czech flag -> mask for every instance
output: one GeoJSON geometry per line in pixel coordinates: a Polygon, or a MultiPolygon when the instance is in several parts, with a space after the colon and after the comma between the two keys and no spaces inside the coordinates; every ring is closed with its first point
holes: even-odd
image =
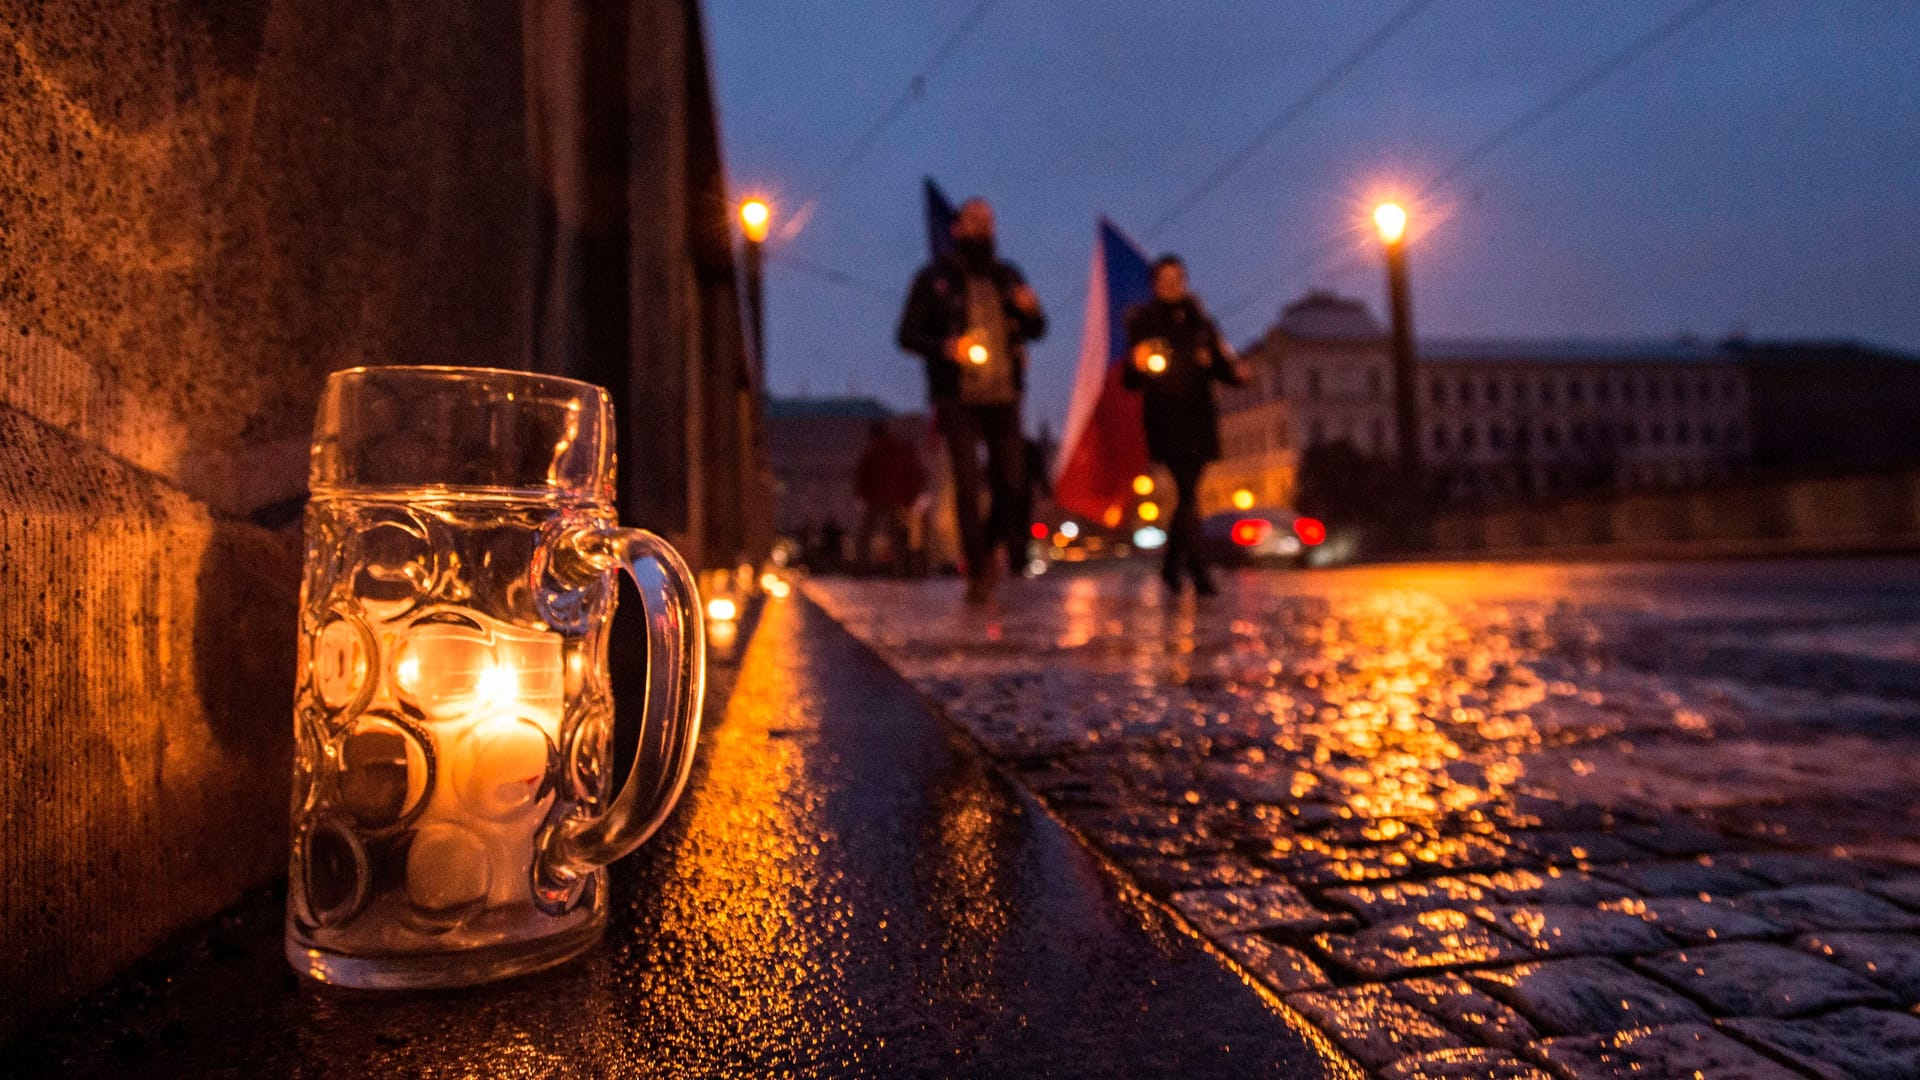
{"type": "Polygon", "coordinates": [[[1091,264],[1081,351],[1064,437],[1054,479],[1054,501],[1069,513],[1116,528],[1132,495],[1132,479],[1146,471],[1149,464],[1140,404],[1136,395],[1121,387],[1122,364],[1126,362],[1125,312],[1132,306],[1151,298],[1150,262],[1144,253],[1109,220],[1100,221],[1091,264]]]}
{"type": "Polygon", "coordinates": [[[951,226],[955,215],[955,209],[932,177],[927,175],[923,181],[929,259],[937,261],[952,248],[951,226]]]}

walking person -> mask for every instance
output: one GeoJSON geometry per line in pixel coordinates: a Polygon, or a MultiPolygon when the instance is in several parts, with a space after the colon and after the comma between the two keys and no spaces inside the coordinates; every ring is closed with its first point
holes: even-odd
{"type": "Polygon", "coordinates": [[[993,210],[985,200],[974,198],[959,206],[951,227],[953,249],[919,271],[912,284],[896,335],[899,346],[924,360],[930,403],[949,450],[958,529],[968,576],[967,599],[978,604],[991,600],[997,580],[997,551],[1011,550],[1022,529],[1027,462],[1020,421],[1026,364],[1026,343],[1044,336],[1047,321],[1036,296],[1017,268],[996,256],[993,210]],[[979,507],[983,485],[990,491],[991,507],[983,521],[979,507]],[[980,457],[984,445],[986,460],[984,479],[980,457]]]}
{"type": "Polygon", "coordinates": [[[862,571],[873,572],[879,569],[872,552],[875,533],[883,534],[887,545],[887,567],[893,576],[906,577],[910,570],[911,514],[927,488],[927,476],[914,445],[891,431],[885,420],[874,420],[869,427],[869,438],[856,467],[855,488],[864,510],[856,543],[856,558],[862,571]]]}
{"type": "Polygon", "coordinates": [[[1221,456],[1214,382],[1243,386],[1244,372],[1213,321],[1188,288],[1184,263],[1175,255],[1164,255],[1152,265],[1153,298],[1131,308],[1124,317],[1131,360],[1123,369],[1123,386],[1141,394],[1143,419],[1149,458],[1167,467],[1174,484],[1176,499],[1169,525],[1161,576],[1171,591],[1178,592],[1187,576],[1198,594],[1208,597],[1218,591],[1206,567],[1200,540],[1199,485],[1206,464],[1221,456]]]}

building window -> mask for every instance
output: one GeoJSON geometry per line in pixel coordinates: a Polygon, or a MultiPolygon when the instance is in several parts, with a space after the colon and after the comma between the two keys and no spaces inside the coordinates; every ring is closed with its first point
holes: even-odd
{"type": "Polygon", "coordinates": [[[1611,380],[1603,374],[1596,379],[1594,390],[1595,399],[1597,403],[1606,404],[1610,401],[1611,380]]]}
{"type": "Polygon", "coordinates": [[[1515,429],[1515,444],[1516,448],[1523,451],[1529,449],[1531,444],[1531,428],[1526,422],[1520,422],[1515,429]]]}
{"type": "Polygon", "coordinates": [[[1624,402],[1631,404],[1637,400],[1637,390],[1635,381],[1630,375],[1623,379],[1621,387],[1621,395],[1624,402]]]}
{"type": "Polygon", "coordinates": [[[1685,386],[1683,378],[1677,374],[1672,377],[1672,394],[1673,400],[1677,403],[1681,403],[1685,401],[1685,386]]]}
{"type": "Polygon", "coordinates": [[[1570,401],[1574,403],[1582,403],[1584,399],[1584,381],[1577,375],[1568,379],[1568,396],[1570,401]]]}
{"type": "Polygon", "coordinates": [[[1548,424],[1542,430],[1542,441],[1547,448],[1557,448],[1560,443],[1560,434],[1559,429],[1556,425],[1548,424]]]}
{"type": "Polygon", "coordinates": [[[1660,383],[1657,379],[1649,378],[1646,385],[1646,397],[1649,403],[1657,403],[1661,401],[1662,395],[1662,388],[1660,383]]]}
{"type": "MultiPolygon", "coordinates": [[[[1589,433],[1588,425],[1584,422],[1580,422],[1573,425],[1571,433],[1573,446],[1581,447],[1587,446],[1589,433]]],[[[1574,385],[1578,386],[1577,381],[1574,385]]]]}
{"type": "Polygon", "coordinates": [[[1709,379],[1703,375],[1698,378],[1695,388],[1697,401],[1704,403],[1710,400],[1711,392],[1709,379]]]}
{"type": "Polygon", "coordinates": [[[1485,383],[1485,401],[1491,405],[1499,405],[1501,397],[1498,381],[1492,378],[1488,378],[1485,383]]]}
{"type": "Polygon", "coordinates": [[[1713,425],[1710,423],[1703,422],[1700,427],[1700,437],[1701,441],[1704,445],[1711,446],[1715,444],[1717,437],[1713,425]]]}
{"type": "Polygon", "coordinates": [[[1491,449],[1504,450],[1507,443],[1505,426],[1496,423],[1490,425],[1488,431],[1488,443],[1491,449]]]}
{"type": "Polygon", "coordinates": [[[1433,405],[1445,405],[1445,384],[1438,379],[1430,379],[1428,384],[1430,401],[1433,405]]]}
{"type": "Polygon", "coordinates": [[[1674,426],[1674,441],[1676,445],[1685,445],[1689,442],[1690,430],[1685,420],[1677,421],[1674,426]]]}
{"type": "Polygon", "coordinates": [[[1458,381],[1457,392],[1458,402],[1462,405],[1471,405],[1474,399],[1472,383],[1464,377],[1458,381]]]}
{"type": "Polygon", "coordinates": [[[1434,449],[1438,451],[1446,451],[1449,447],[1449,441],[1446,426],[1437,424],[1432,431],[1431,438],[1434,449]]]}
{"type": "Polygon", "coordinates": [[[1722,396],[1724,400],[1730,401],[1734,400],[1737,395],[1736,381],[1734,377],[1729,375],[1724,378],[1722,385],[1722,396]]]}
{"type": "Polygon", "coordinates": [[[1554,387],[1551,378],[1541,378],[1539,385],[1539,400],[1541,404],[1552,405],[1555,401],[1554,387]]]}
{"type": "Polygon", "coordinates": [[[1466,424],[1461,428],[1460,439],[1461,448],[1465,451],[1472,451],[1476,448],[1477,438],[1476,428],[1471,424],[1466,424]]]}
{"type": "Polygon", "coordinates": [[[1620,443],[1625,446],[1635,446],[1638,442],[1638,430],[1636,425],[1630,422],[1620,424],[1617,433],[1620,443]]]}
{"type": "Polygon", "coordinates": [[[1649,424],[1649,442],[1655,446],[1661,446],[1665,444],[1666,430],[1662,422],[1654,421],[1649,424]]]}

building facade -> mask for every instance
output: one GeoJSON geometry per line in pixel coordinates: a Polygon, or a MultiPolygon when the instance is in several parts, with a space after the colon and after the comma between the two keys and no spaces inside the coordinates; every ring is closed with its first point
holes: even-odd
{"type": "MultiPolygon", "coordinates": [[[[1430,338],[1417,342],[1420,457],[1430,482],[1449,499],[1492,501],[1602,489],[1619,490],[1703,483],[1725,475],[1751,459],[1746,367],[1733,349],[1687,341],[1430,338]]],[[[1344,443],[1366,456],[1391,460],[1398,456],[1390,344],[1386,331],[1358,300],[1316,291],[1286,307],[1280,321],[1242,357],[1251,374],[1246,387],[1227,391],[1222,401],[1223,457],[1203,494],[1209,511],[1228,508],[1235,490],[1250,490],[1260,505],[1291,505],[1301,456],[1312,447],[1344,443]]]]}

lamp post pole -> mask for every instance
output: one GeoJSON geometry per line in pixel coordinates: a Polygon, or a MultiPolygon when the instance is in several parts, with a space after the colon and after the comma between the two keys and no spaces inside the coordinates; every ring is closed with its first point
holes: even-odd
{"type": "Polygon", "coordinates": [[[748,332],[754,357],[761,370],[766,371],[766,359],[764,349],[763,247],[770,228],[771,212],[767,202],[752,198],[741,205],[740,218],[746,242],[743,261],[744,288],[748,320],[748,332]]]}
{"type": "Polygon", "coordinates": [[[1374,218],[1385,248],[1391,325],[1391,342],[1401,469],[1410,482],[1417,484],[1420,476],[1422,446],[1419,433],[1416,369],[1405,244],[1406,211],[1397,204],[1387,203],[1376,208],[1374,218]]]}

